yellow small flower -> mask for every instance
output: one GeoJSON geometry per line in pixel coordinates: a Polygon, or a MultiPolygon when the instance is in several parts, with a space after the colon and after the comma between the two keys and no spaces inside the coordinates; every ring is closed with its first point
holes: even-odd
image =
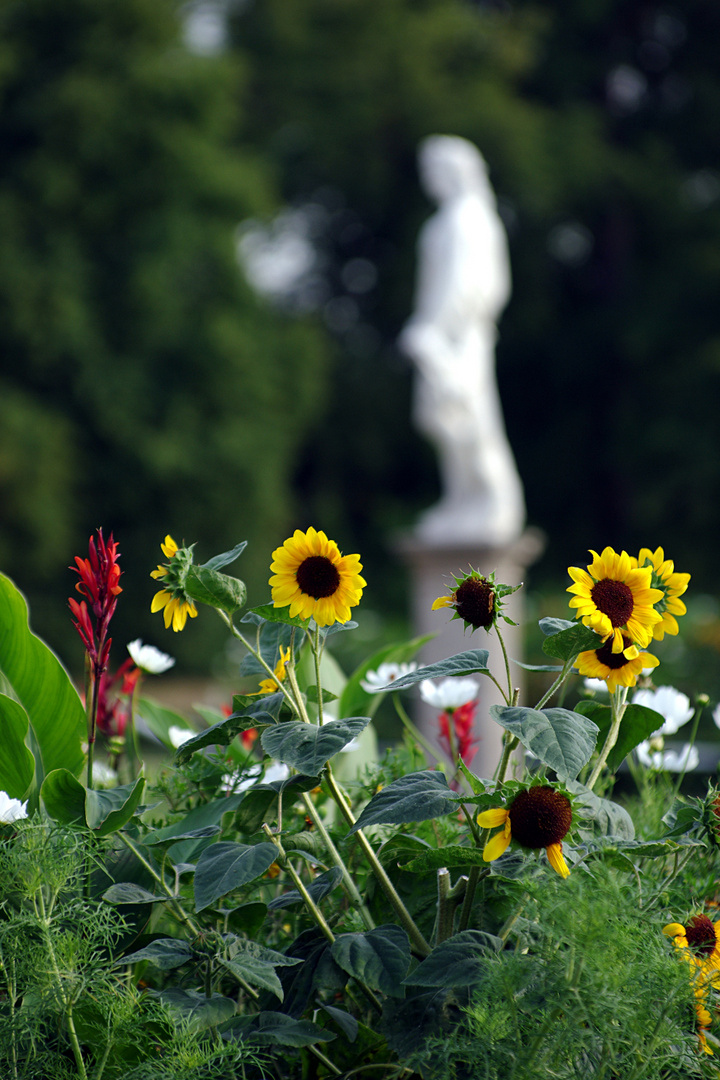
{"type": "Polygon", "coordinates": [[[686,604],[678,598],[687,590],[691,575],[687,573],[675,573],[673,561],[665,559],[663,547],[659,547],[653,552],[647,548],[641,548],[637,561],[639,567],[650,567],[652,571],[652,585],[663,593],[662,599],[654,605],[661,617],[661,621],[653,627],[653,639],[662,640],[665,633],[676,635],[680,632],[676,617],[686,614],[686,604]]]}
{"type": "Polygon", "coordinates": [[[274,669],[274,678],[268,678],[261,680],[259,690],[248,696],[254,696],[275,693],[279,688],[280,683],[283,682],[286,676],[286,665],[290,659],[291,649],[279,646],[280,658],[274,669]]]}
{"type": "Polygon", "coordinates": [[[670,923],[663,928],[663,934],[673,938],[673,942],[683,958],[690,964],[692,971],[691,979],[695,996],[695,1008],[698,1027],[698,1037],[701,1051],[708,1054],[714,1053],[707,1043],[706,1031],[713,1020],[707,1006],[711,986],[716,989],[720,988],[720,941],[717,930],[717,925],[703,912],[692,917],[686,925],[678,923],[670,923]]]}
{"type": "Polygon", "coordinates": [[[272,590],[272,599],[275,607],[289,606],[290,617],[313,618],[319,627],[347,622],[351,616],[350,608],[359,604],[366,581],[359,575],[362,568],[358,554],[342,556],[335,542],[327,538],[326,534],[311,527],[304,533],[298,530],[279,548],[274,551],[271,567],[273,574],[269,580],[272,590]]]}
{"type": "Polygon", "coordinates": [[[478,815],[477,821],[482,828],[493,829],[502,826],[502,831],[497,833],[488,840],[483,851],[483,859],[489,862],[499,858],[505,851],[513,838],[524,847],[534,850],[545,848],[551,866],[561,877],[567,878],[570,872],[562,852],[562,841],[572,826],[572,809],[570,801],[561,791],[549,786],[534,786],[519,792],[507,808],[499,807],[486,810],[478,815]]]}
{"type": "Polygon", "coordinates": [[[578,673],[584,677],[603,679],[607,682],[608,691],[612,693],[619,686],[633,687],[643,670],[658,666],[659,660],[651,654],[639,651],[631,642],[627,635],[623,635],[624,650],[616,653],[612,647],[612,642],[608,640],[600,648],[580,653],[575,662],[578,673]]]}
{"type": "Polygon", "coordinates": [[[151,612],[163,611],[165,627],[179,632],[184,628],[188,617],[195,618],[198,613],[193,601],[186,594],[183,587],[184,578],[192,559],[191,549],[179,548],[169,533],[160,547],[170,561],[168,565],[161,564],[149,575],[153,578],[163,580],[165,587],[154,595],[151,604],[151,612]]]}
{"type": "Polygon", "coordinates": [[[619,554],[607,546],[600,555],[591,549],[593,561],[585,570],[579,567],[569,567],[568,572],[575,583],[566,590],[575,594],[568,604],[576,609],[576,617],[600,635],[604,641],[610,638],[613,653],[621,653],[629,646],[647,647],[652,639],[654,626],[663,618],[653,605],[662,599],[664,594],[660,589],[651,587],[652,571],[650,566],[641,567],[625,551],[619,554]],[[624,632],[629,641],[624,643],[624,632]]]}

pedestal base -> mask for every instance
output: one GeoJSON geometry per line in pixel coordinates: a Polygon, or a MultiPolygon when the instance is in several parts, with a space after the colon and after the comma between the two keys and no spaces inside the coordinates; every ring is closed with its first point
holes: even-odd
{"type": "MultiPolygon", "coordinates": [[[[523,581],[527,567],[537,560],[544,547],[544,537],[539,530],[529,528],[514,543],[500,549],[469,545],[431,545],[411,534],[398,539],[395,548],[411,570],[411,614],[415,636],[431,633],[437,635],[422,648],[418,658],[420,664],[432,664],[469,649],[487,649],[489,653],[488,667],[501,685],[506,683],[505,663],[495,631],[464,631],[463,620],[453,619],[451,609],[431,610],[434,599],[449,592],[454,583],[453,573],[466,573],[471,567],[484,575],[496,571],[496,581],[515,586],[523,581]]],[[[490,718],[489,705],[504,704],[500,692],[487,676],[475,675],[480,687],[474,734],[480,740],[476,754],[472,761],[472,772],[482,777],[491,777],[500,758],[503,729],[490,718]]],[[[509,658],[523,660],[524,595],[522,589],[506,598],[504,610],[517,626],[499,621],[509,658]]],[[[414,721],[432,745],[438,745],[438,712],[415,695],[411,709],[414,721]]],[[[511,663],[512,686],[520,688],[522,701],[523,669],[511,663]]]]}

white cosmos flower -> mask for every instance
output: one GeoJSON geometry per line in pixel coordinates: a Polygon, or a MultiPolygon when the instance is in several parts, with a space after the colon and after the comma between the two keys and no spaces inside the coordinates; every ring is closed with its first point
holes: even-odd
{"type": "Polygon", "coordinates": [[[177,749],[198,733],[188,728],[183,728],[173,725],[168,729],[168,737],[173,747],[177,749]]]}
{"type": "Polygon", "coordinates": [[[368,670],[360,683],[361,687],[368,693],[372,694],[380,692],[386,692],[392,689],[388,684],[405,675],[414,672],[417,667],[417,662],[401,663],[386,662],[379,665],[378,670],[368,670]]]}
{"type": "Polygon", "coordinates": [[[141,639],[136,639],[127,645],[127,649],[136,666],[149,674],[162,674],[175,665],[175,659],[151,645],[144,645],[141,639]]]}
{"type": "Polygon", "coordinates": [[[6,792],[0,790],[0,823],[11,823],[17,820],[28,817],[27,810],[27,801],[22,803],[17,799],[9,797],[6,792]]]}
{"type": "Polygon", "coordinates": [[[720,728],[720,703],[715,708],[712,713],[712,717],[716,727],[720,728]]]}
{"type": "Polygon", "coordinates": [[[644,767],[659,771],[664,771],[680,773],[693,771],[699,765],[699,754],[697,748],[689,743],[685,744],[680,752],[669,750],[651,750],[649,741],[643,741],[635,749],[639,760],[644,767]]]}
{"type": "Polygon", "coordinates": [[[605,680],[597,678],[584,678],[584,686],[586,690],[596,693],[607,693],[607,683],[605,680]]]}
{"type": "Polygon", "coordinates": [[[684,694],[669,686],[662,686],[654,690],[642,689],[635,691],[631,702],[653,709],[665,718],[662,727],[653,733],[652,737],[673,735],[693,717],[695,709],[691,707],[689,698],[684,694]]]}
{"type": "Polygon", "coordinates": [[[118,778],[117,772],[109,766],[99,761],[93,761],[92,770],[92,776],[93,784],[98,787],[106,787],[114,785],[118,778]]]}
{"type": "Polygon", "coordinates": [[[429,704],[441,710],[454,709],[459,707],[476,698],[479,688],[479,683],[471,678],[450,677],[437,684],[429,680],[423,680],[420,684],[420,693],[423,700],[429,704]]]}

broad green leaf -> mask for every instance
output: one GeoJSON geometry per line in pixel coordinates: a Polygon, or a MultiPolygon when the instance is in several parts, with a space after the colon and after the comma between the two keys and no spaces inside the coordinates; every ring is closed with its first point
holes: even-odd
{"type": "MultiPolygon", "coordinates": [[[[280,650],[289,648],[293,632],[293,628],[283,623],[273,622],[260,621],[259,641],[251,639],[252,646],[257,648],[263,659],[273,671],[280,657],[280,650]]],[[[251,653],[247,653],[243,658],[238,669],[238,675],[243,676],[258,675],[262,678],[268,677],[267,671],[251,653]]]]}
{"type": "Polygon", "coordinates": [[[321,1008],[340,1029],[346,1037],[350,1043],[354,1043],[358,1036],[359,1026],[358,1022],[352,1015],[341,1009],[325,1004],[321,1004],[321,1008]]]}
{"type": "Polygon", "coordinates": [[[233,1000],[215,993],[209,998],[200,992],[172,987],[159,993],[158,997],[167,1008],[178,1017],[182,1024],[195,1031],[217,1026],[227,1021],[236,1014],[236,1004],[233,1000]]]}
{"type": "Polygon", "coordinates": [[[212,845],[203,851],[197,864],[194,881],[195,912],[203,910],[224,895],[261,876],[277,858],[277,849],[273,843],[262,843],[255,845],[246,845],[230,842],[221,842],[212,845]]]}
{"type": "Polygon", "coordinates": [[[283,1013],[271,1012],[261,1012],[254,1015],[234,1018],[223,1030],[224,1034],[257,1045],[303,1047],[322,1041],[329,1041],[335,1039],[335,1035],[308,1020],[298,1020],[283,1013]]]}
{"type": "Polygon", "coordinates": [[[216,555],[203,564],[201,568],[206,569],[219,570],[221,567],[229,564],[237,559],[247,546],[247,541],[242,541],[237,544],[229,551],[216,555]]]}
{"type": "Polygon", "coordinates": [[[404,985],[432,987],[453,987],[470,986],[477,982],[487,962],[488,957],[502,949],[502,939],[478,930],[466,930],[455,935],[437,946],[404,981],[404,985]]]}
{"type": "Polygon", "coordinates": [[[52,771],[44,779],[40,793],[40,797],[49,816],[61,824],[66,825],[86,824],[85,812],[86,800],[86,789],[74,775],[71,771],[61,768],[52,771]]]}
{"type": "Polygon", "coordinates": [[[240,793],[224,798],[220,798],[204,804],[190,811],[186,815],[170,825],[152,831],[144,838],[143,843],[149,846],[188,839],[197,837],[198,831],[202,831],[209,827],[214,827],[219,825],[224,814],[236,810],[242,801],[244,795],[240,793]]]}
{"type": "Polygon", "coordinates": [[[404,996],[401,984],[410,966],[411,958],[409,940],[405,930],[394,924],[386,924],[369,931],[342,934],[337,937],[331,948],[331,953],[336,963],[351,976],[356,978],[371,988],[393,996],[404,996]]]}
{"type": "MultiPolygon", "coordinates": [[[[641,742],[649,738],[652,734],[663,726],[664,717],[648,707],[636,704],[628,704],[621,720],[617,741],[607,758],[607,767],[612,772],[616,771],[630,752],[641,742]]],[[[590,718],[599,728],[598,746],[602,745],[608,733],[612,718],[610,706],[591,699],[580,701],[575,707],[575,711],[590,718]]]]}
{"type": "Polygon", "coordinates": [[[437,771],[427,770],[406,775],[386,786],[370,800],[353,827],[349,830],[349,834],[371,825],[396,824],[429,820],[458,810],[457,802],[449,788],[445,776],[437,771]]]}
{"type": "Polygon", "coordinates": [[[192,730],[186,718],[148,698],[142,697],[139,702],[137,708],[138,714],[147,725],[151,732],[170,749],[175,749],[169,736],[170,727],[175,727],[192,730]]]}
{"type": "Polygon", "coordinates": [[[128,882],[120,882],[109,887],[103,894],[102,899],[113,905],[138,905],[164,902],[169,898],[165,896],[158,896],[151,893],[139,885],[128,882]]]}
{"type": "Polygon", "coordinates": [[[186,593],[196,601],[232,614],[246,604],[246,585],[239,579],[208,567],[191,565],[187,573],[184,586],[186,593]]]}
{"type": "Polygon", "coordinates": [[[427,679],[433,679],[442,677],[465,676],[473,674],[490,674],[487,664],[489,654],[487,650],[470,650],[458,654],[440,662],[422,667],[413,672],[399,678],[388,685],[388,689],[401,690],[427,679]]]}
{"type": "Polygon", "coordinates": [[[321,727],[296,721],[287,722],[265,730],[261,737],[262,746],[269,755],[307,775],[318,775],[329,759],[360,734],[371,720],[367,717],[329,721],[321,727]]]}
{"type": "Polygon", "coordinates": [[[555,636],[563,631],[578,625],[577,620],[568,620],[551,617],[545,617],[539,620],[538,625],[545,636],[555,636]]]}
{"type": "Polygon", "coordinates": [[[388,645],[376,652],[355,670],[349,679],[341,696],[338,711],[340,718],[356,715],[366,715],[372,717],[379,706],[385,695],[381,693],[377,694],[370,694],[362,688],[361,682],[366,676],[368,671],[375,671],[384,663],[404,663],[412,660],[422,646],[436,635],[428,634],[405,642],[388,645]]]}
{"type": "Polygon", "coordinates": [[[308,619],[303,620],[297,617],[290,617],[289,612],[289,606],[281,607],[275,607],[271,604],[251,608],[242,618],[241,622],[252,622],[259,626],[258,620],[255,616],[264,621],[284,623],[288,625],[306,629],[310,623],[308,619]]]}
{"type": "Polygon", "coordinates": [[[572,781],[566,786],[574,797],[573,804],[573,812],[582,818],[590,828],[593,834],[605,837],[610,837],[626,840],[633,840],[635,833],[633,822],[628,812],[616,802],[599,796],[580,783],[572,781]]]}
{"type": "Polygon", "coordinates": [[[76,689],[59,661],[43,641],[32,633],[28,624],[28,611],[25,599],[8,578],[0,574],[0,671],[13,691],[4,686],[3,693],[18,700],[26,712],[39,750],[40,760],[36,764],[39,782],[54,769],[63,768],[78,776],[86,757],[81,744],[87,739],[87,723],[84,708],[76,689]]]}
{"type": "Polygon", "coordinates": [[[575,712],[560,708],[541,710],[516,706],[511,707],[492,705],[489,710],[492,718],[518,738],[522,745],[543,763],[553,769],[561,782],[575,779],[582,768],[590,760],[596,744],[598,728],[591,720],[575,712]]]}
{"type": "Polygon", "coordinates": [[[0,731],[2,731],[2,753],[0,753],[0,789],[12,798],[23,799],[32,783],[35,770],[35,761],[32,753],[25,743],[29,726],[28,716],[23,707],[11,697],[0,693],[0,731]]]}
{"type": "Polygon", "coordinates": [[[145,785],[145,777],[139,777],[134,783],[108,790],[87,790],[85,797],[85,816],[88,827],[92,829],[100,836],[107,836],[121,828],[134,814],[140,804],[145,785]]]}
{"type": "Polygon", "coordinates": [[[542,649],[547,655],[561,660],[566,663],[573,660],[582,652],[597,648],[602,640],[593,630],[586,627],[581,623],[575,623],[557,633],[545,638],[542,644],[542,649]]]}
{"type": "Polygon", "coordinates": [[[161,970],[165,971],[174,969],[193,959],[194,955],[193,950],[187,942],[172,938],[159,938],[143,948],[121,957],[115,962],[115,966],[125,966],[142,961],[149,961],[161,970]]]}
{"type": "Polygon", "coordinates": [[[431,849],[413,857],[409,862],[402,864],[402,869],[417,873],[422,873],[436,870],[443,867],[451,868],[456,867],[465,867],[474,865],[487,867],[488,863],[483,860],[482,850],[474,847],[464,847],[460,845],[448,845],[438,849],[431,849]]]}
{"type": "MultiPolygon", "coordinates": [[[[225,746],[229,745],[238,733],[254,727],[261,727],[276,723],[283,700],[281,692],[253,699],[238,699],[241,701],[249,701],[247,705],[235,710],[231,715],[183,743],[177,751],[175,760],[178,765],[186,763],[195,752],[208,746],[220,745],[225,746]]],[[[235,707],[237,698],[232,702],[235,707]]]]}
{"type": "Polygon", "coordinates": [[[220,963],[237,978],[270,991],[283,1001],[284,995],[280,981],[275,971],[275,967],[295,966],[302,963],[301,959],[292,957],[260,945],[255,942],[237,938],[232,944],[228,956],[220,959],[220,963]]]}
{"type": "Polygon", "coordinates": [[[210,825],[203,827],[182,832],[176,836],[172,836],[168,838],[159,837],[156,833],[144,838],[143,843],[146,846],[157,846],[163,844],[168,845],[181,840],[191,840],[206,839],[217,835],[222,831],[219,825],[210,825]]]}
{"type": "Polygon", "coordinates": [[[267,819],[271,807],[277,804],[279,794],[283,794],[283,805],[288,806],[295,802],[299,795],[318,786],[320,782],[319,777],[307,777],[303,775],[293,775],[281,781],[273,781],[269,783],[258,783],[245,793],[244,799],[235,816],[234,825],[237,830],[246,834],[254,834],[267,819]]]}
{"type": "MultiPolygon", "coordinates": [[[[334,866],[316,878],[307,886],[307,890],[314,902],[318,903],[336,887],[342,878],[342,872],[339,867],[334,866]]],[[[269,901],[267,906],[268,910],[274,910],[289,907],[299,903],[304,903],[304,899],[298,890],[292,889],[269,901]]],[[[290,837],[287,842],[291,843],[290,837]]]]}

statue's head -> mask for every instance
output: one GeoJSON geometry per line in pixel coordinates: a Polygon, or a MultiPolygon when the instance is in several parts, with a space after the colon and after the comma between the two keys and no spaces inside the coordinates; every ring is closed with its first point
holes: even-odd
{"type": "Polygon", "coordinates": [[[428,195],[440,202],[473,191],[489,191],[486,163],[476,146],[460,136],[432,135],[423,139],[419,146],[418,160],[421,182],[428,195]]]}

